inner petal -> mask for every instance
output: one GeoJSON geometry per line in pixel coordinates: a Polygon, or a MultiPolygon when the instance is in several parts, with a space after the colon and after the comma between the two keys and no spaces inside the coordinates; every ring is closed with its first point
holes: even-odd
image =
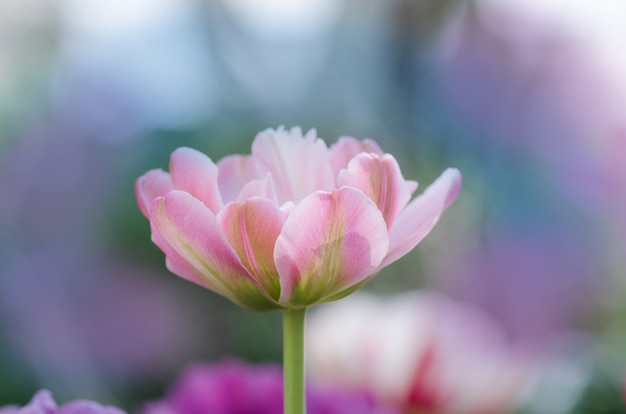
{"type": "Polygon", "coordinates": [[[280,292],[280,282],[274,260],[274,247],[283,225],[284,213],[268,199],[260,197],[255,197],[242,202],[231,202],[218,214],[218,220],[228,241],[239,257],[242,263],[257,281],[273,299],[278,299],[280,292]]]}
{"type": "Polygon", "coordinates": [[[342,291],[360,282],[372,274],[388,250],[389,240],[385,222],[379,210],[369,198],[359,190],[347,186],[329,193],[319,192],[310,195],[297,205],[285,221],[282,231],[276,242],[274,256],[281,280],[281,293],[280,302],[298,306],[307,305],[325,300],[342,291]]]}
{"type": "Polygon", "coordinates": [[[398,215],[407,204],[415,187],[415,183],[404,179],[395,158],[389,154],[381,155],[370,153],[361,153],[351,160],[347,169],[341,171],[337,180],[338,186],[350,186],[359,189],[372,199],[384,216],[389,229],[398,215]]]}
{"type": "Polygon", "coordinates": [[[257,135],[252,146],[252,156],[256,159],[261,170],[272,175],[278,198],[279,205],[289,201],[298,202],[308,195],[318,190],[331,191],[335,185],[334,176],[328,156],[328,150],[324,141],[316,137],[316,130],[310,130],[304,137],[299,127],[287,131],[280,127],[278,130],[265,130],[257,135]]]}

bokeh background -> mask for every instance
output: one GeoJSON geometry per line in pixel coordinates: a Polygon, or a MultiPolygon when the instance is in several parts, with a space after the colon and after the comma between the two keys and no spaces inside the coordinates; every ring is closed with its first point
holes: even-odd
{"type": "Polygon", "coordinates": [[[383,271],[365,290],[389,294],[410,289],[430,289],[482,308],[500,322],[512,343],[548,357],[539,387],[529,391],[520,413],[624,413],[622,386],[626,373],[626,8],[624,1],[506,0],[61,0],[0,0],[0,403],[25,403],[40,386],[53,390],[56,399],[91,398],[133,409],[139,402],[159,395],[187,362],[236,356],[252,362],[281,361],[281,325],[279,313],[253,314],[166,272],[163,254],[150,241],[148,223],[135,205],[133,181],[150,168],[167,168],[169,153],[183,145],[200,149],[216,160],[229,153],[247,153],[257,131],[281,125],[315,129],[330,144],[341,135],[372,138],[398,158],[405,177],[418,179],[424,189],[448,165],[461,169],[465,185],[456,203],[445,214],[434,232],[412,253],[383,271]]]}

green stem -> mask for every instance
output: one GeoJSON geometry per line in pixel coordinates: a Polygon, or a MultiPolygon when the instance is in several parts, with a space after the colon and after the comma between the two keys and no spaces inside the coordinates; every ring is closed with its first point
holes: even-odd
{"type": "Polygon", "coordinates": [[[304,331],[306,308],[293,310],[283,310],[283,337],[284,389],[284,414],[306,414],[304,359],[304,331]]]}

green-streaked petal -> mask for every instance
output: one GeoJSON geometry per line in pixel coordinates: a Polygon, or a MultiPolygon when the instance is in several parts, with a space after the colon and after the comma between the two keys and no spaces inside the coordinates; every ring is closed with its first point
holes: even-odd
{"type": "Polygon", "coordinates": [[[217,217],[225,236],[243,264],[257,281],[273,299],[278,300],[280,293],[280,281],[274,261],[274,248],[276,240],[282,229],[284,213],[268,199],[260,197],[255,197],[242,202],[234,202],[227,204],[217,217]]]}
{"type": "Polygon", "coordinates": [[[151,221],[153,225],[153,240],[168,256],[168,267],[173,271],[186,271],[181,276],[191,280],[198,278],[202,285],[230,299],[240,306],[254,310],[268,310],[280,308],[246,269],[222,233],[221,228],[214,214],[200,201],[185,192],[175,190],[154,202],[151,211],[151,221]],[[190,279],[191,268],[195,272],[190,279]]]}
{"type": "Polygon", "coordinates": [[[385,221],[381,213],[371,199],[359,190],[347,186],[329,193],[325,192],[315,192],[301,201],[289,215],[277,240],[274,256],[281,280],[281,289],[280,303],[288,307],[298,307],[320,302],[360,282],[375,272],[388,250],[389,239],[385,221]]]}

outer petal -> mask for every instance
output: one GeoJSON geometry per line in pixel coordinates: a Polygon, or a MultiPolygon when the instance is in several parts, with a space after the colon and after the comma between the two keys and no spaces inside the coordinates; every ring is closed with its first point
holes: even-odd
{"type": "MultiPolygon", "coordinates": [[[[242,307],[255,310],[268,310],[278,308],[277,304],[272,300],[241,263],[238,257],[221,232],[221,228],[214,214],[201,202],[188,193],[174,190],[163,198],[154,201],[151,211],[152,230],[158,234],[153,236],[154,243],[165,242],[166,246],[158,245],[167,253],[175,252],[168,264],[175,269],[187,271],[193,269],[203,285],[227,297],[242,307]],[[189,265],[181,264],[181,259],[189,265]]],[[[189,273],[180,276],[186,277],[189,273]]]]}
{"type": "Polygon", "coordinates": [[[347,167],[350,160],[358,154],[363,152],[368,153],[383,154],[383,152],[376,142],[370,139],[365,139],[361,141],[355,138],[346,136],[341,136],[337,142],[330,147],[330,160],[335,176],[343,169],[347,167]]]}
{"type": "Polygon", "coordinates": [[[251,156],[231,155],[223,158],[217,163],[218,169],[218,185],[224,204],[235,200],[247,183],[263,176],[257,173],[255,160],[251,156]]]}
{"type": "MultiPolygon", "coordinates": [[[[202,274],[197,270],[180,254],[173,248],[161,234],[159,230],[155,225],[155,221],[151,220],[150,222],[151,232],[151,238],[154,244],[158,246],[162,250],[166,257],[166,267],[173,273],[185,279],[220,294],[213,286],[208,284],[202,274]]],[[[154,201],[155,204],[160,203],[163,198],[159,198],[154,201]]]]}
{"type": "Polygon", "coordinates": [[[394,157],[388,154],[381,156],[370,153],[361,153],[351,160],[347,169],[342,170],[339,175],[337,181],[338,186],[351,186],[359,189],[372,199],[382,213],[387,223],[387,227],[390,228],[398,215],[406,205],[410,199],[414,183],[405,181],[394,157]]]}
{"type": "Polygon", "coordinates": [[[135,193],[138,205],[142,213],[148,218],[151,204],[154,199],[161,196],[165,196],[170,191],[174,189],[170,174],[160,169],[152,169],[137,179],[135,183],[135,193]]]}
{"type": "Polygon", "coordinates": [[[282,229],[284,214],[267,198],[256,197],[242,202],[235,202],[227,204],[217,217],[227,239],[238,255],[242,263],[271,297],[278,301],[280,293],[280,282],[277,269],[274,263],[274,248],[276,240],[282,229]]]}
{"type": "Polygon", "coordinates": [[[385,222],[380,211],[370,199],[360,191],[349,187],[344,187],[331,193],[317,192],[302,200],[290,214],[277,241],[274,255],[281,280],[281,304],[295,307],[308,305],[325,300],[357,284],[375,272],[388,250],[389,240],[385,222]]]}
{"type": "Polygon", "coordinates": [[[252,155],[258,162],[264,173],[269,172],[272,176],[280,204],[290,201],[297,202],[317,190],[330,191],[335,187],[334,175],[328,158],[328,150],[324,141],[316,137],[316,130],[311,130],[303,137],[300,128],[294,128],[289,131],[280,128],[276,130],[265,130],[257,135],[252,145],[252,155]]]}
{"type": "Polygon", "coordinates": [[[184,147],[176,149],[171,155],[170,162],[170,171],[174,187],[178,190],[182,190],[187,192],[202,202],[215,214],[223,207],[222,199],[218,189],[217,180],[218,171],[217,167],[209,157],[199,151],[184,147]]]}
{"type": "Polygon", "coordinates": [[[390,245],[389,252],[381,264],[381,268],[393,262],[403,256],[415,247],[435,226],[444,210],[454,201],[461,188],[461,176],[458,170],[449,168],[419,196],[410,203],[400,214],[390,230],[390,245]]]}

